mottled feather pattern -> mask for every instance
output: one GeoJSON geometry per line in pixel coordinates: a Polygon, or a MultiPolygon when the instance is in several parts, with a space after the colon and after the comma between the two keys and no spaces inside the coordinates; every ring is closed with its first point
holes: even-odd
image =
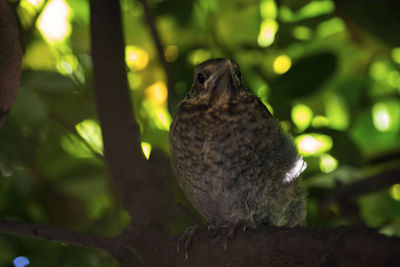
{"type": "Polygon", "coordinates": [[[195,208],[206,218],[208,222],[216,225],[240,223],[253,227],[263,224],[282,226],[293,226],[299,224],[305,217],[305,208],[304,193],[299,179],[294,179],[288,183],[284,183],[284,178],[299,158],[297,151],[290,137],[284,134],[279,124],[271,115],[268,110],[256,96],[247,90],[241,90],[237,93],[224,97],[219,97],[217,101],[210,102],[210,98],[193,97],[185,99],[180,105],[170,130],[171,163],[177,175],[179,184],[195,208]]]}

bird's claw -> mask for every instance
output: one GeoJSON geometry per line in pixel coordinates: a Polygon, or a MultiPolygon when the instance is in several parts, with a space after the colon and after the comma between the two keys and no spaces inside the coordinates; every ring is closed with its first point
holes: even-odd
{"type": "Polygon", "coordinates": [[[225,251],[227,251],[228,245],[234,238],[241,227],[243,227],[243,231],[245,231],[247,227],[245,224],[241,223],[237,222],[239,223],[219,225],[208,225],[208,229],[211,233],[212,231],[212,238],[215,238],[214,243],[218,243],[222,241],[224,246],[223,246],[225,251]]]}
{"type": "Polygon", "coordinates": [[[233,240],[237,233],[238,229],[242,226],[243,226],[243,231],[245,231],[246,225],[238,222],[229,227],[228,230],[227,237],[225,241],[224,250],[227,251],[227,247],[229,242],[233,240]]]}
{"type": "Polygon", "coordinates": [[[195,235],[198,229],[198,226],[190,226],[183,232],[178,242],[177,247],[177,254],[178,252],[179,254],[181,245],[183,245],[185,254],[186,261],[189,257],[188,252],[192,244],[194,235],[195,235]]]}

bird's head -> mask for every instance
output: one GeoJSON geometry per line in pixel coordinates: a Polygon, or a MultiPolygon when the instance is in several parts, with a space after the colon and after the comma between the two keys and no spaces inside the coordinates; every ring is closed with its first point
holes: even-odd
{"type": "Polygon", "coordinates": [[[246,90],[242,82],[240,68],[237,63],[228,59],[218,58],[208,60],[200,64],[195,68],[192,87],[188,95],[188,99],[195,98],[199,98],[211,103],[217,102],[222,99],[228,99],[243,90],[246,90]]]}

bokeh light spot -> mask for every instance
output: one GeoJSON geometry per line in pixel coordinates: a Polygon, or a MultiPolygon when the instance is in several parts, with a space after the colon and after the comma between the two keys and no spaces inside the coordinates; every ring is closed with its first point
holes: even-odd
{"type": "Polygon", "coordinates": [[[166,100],[168,95],[168,91],[165,83],[160,81],[159,81],[150,86],[151,87],[146,88],[146,92],[147,96],[150,100],[156,104],[163,104],[166,100]]]}
{"type": "Polygon", "coordinates": [[[201,49],[196,49],[198,50],[195,50],[188,55],[188,60],[192,65],[196,65],[201,63],[202,62],[203,62],[211,57],[211,53],[209,51],[201,49]]]}
{"type": "Polygon", "coordinates": [[[390,193],[392,198],[396,200],[400,200],[400,184],[397,184],[393,185],[390,189],[390,193]]]}
{"type": "Polygon", "coordinates": [[[316,31],[316,35],[320,38],[324,38],[330,35],[345,31],[346,30],[346,26],[342,19],[341,20],[338,16],[320,23],[317,27],[316,31]]]}
{"type": "Polygon", "coordinates": [[[320,157],[320,163],[319,163],[321,171],[325,173],[329,173],[335,170],[338,166],[338,162],[334,157],[329,154],[322,154],[320,157]]]}
{"type": "Polygon", "coordinates": [[[275,1],[271,0],[260,0],[260,14],[262,19],[263,19],[260,26],[260,30],[258,38],[258,42],[259,46],[263,47],[267,47],[273,43],[275,39],[275,35],[278,29],[278,24],[275,20],[277,16],[277,7],[275,1]]]}
{"type": "Polygon", "coordinates": [[[167,62],[173,62],[177,59],[179,55],[179,51],[178,46],[174,45],[168,45],[164,50],[164,55],[167,62]]]}
{"type": "Polygon", "coordinates": [[[150,86],[145,90],[146,94],[146,98],[143,102],[143,108],[142,112],[151,118],[152,122],[156,128],[164,130],[168,130],[172,119],[167,109],[167,102],[166,102],[168,95],[168,91],[167,87],[165,83],[161,81],[159,81],[150,86]]]}
{"type": "Polygon", "coordinates": [[[297,128],[301,131],[305,130],[310,124],[312,119],[313,113],[311,109],[307,106],[303,104],[296,104],[292,109],[291,114],[292,120],[295,124],[297,128]]]}
{"type": "Polygon", "coordinates": [[[134,46],[126,46],[125,51],[125,60],[128,66],[131,71],[138,71],[143,69],[147,66],[149,59],[148,53],[144,50],[138,47],[134,46]]]}
{"type": "Polygon", "coordinates": [[[312,120],[311,125],[316,128],[320,127],[324,127],[329,126],[329,119],[327,117],[319,115],[315,116],[312,120]]]}
{"type": "Polygon", "coordinates": [[[390,71],[390,67],[386,61],[377,61],[373,63],[370,68],[370,74],[372,78],[378,81],[383,81],[387,79],[388,74],[390,71]]]}
{"type": "Polygon", "coordinates": [[[373,122],[376,129],[380,131],[384,132],[389,130],[391,125],[391,119],[387,106],[383,103],[376,103],[372,108],[373,122]]]}
{"type": "Polygon", "coordinates": [[[333,2],[329,1],[312,1],[307,4],[303,6],[299,11],[293,12],[292,11],[289,7],[285,5],[281,5],[279,11],[281,20],[285,22],[295,22],[309,18],[320,16],[326,14],[332,13],[334,11],[335,7],[333,2]]]}
{"type": "Polygon", "coordinates": [[[16,257],[13,261],[14,266],[17,267],[24,267],[30,264],[30,262],[28,258],[23,256],[18,256],[20,257],[16,257]]]}
{"type": "Polygon", "coordinates": [[[397,47],[393,49],[391,54],[392,56],[392,58],[396,63],[400,64],[400,47],[397,47]]]}
{"type": "Polygon", "coordinates": [[[387,81],[390,86],[395,88],[400,87],[400,73],[398,71],[394,71],[394,70],[390,72],[387,77],[387,81]]]}
{"type": "Polygon", "coordinates": [[[43,0],[28,0],[26,1],[35,6],[37,6],[43,2],[43,0]]]}
{"type": "Polygon", "coordinates": [[[276,4],[274,0],[261,0],[260,3],[260,14],[262,18],[267,19],[275,19],[277,15],[277,9],[276,4]]]}
{"type": "Polygon", "coordinates": [[[143,153],[147,160],[148,159],[149,159],[151,152],[152,147],[150,143],[145,142],[141,142],[141,146],[143,153]]]}
{"type": "Polygon", "coordinates": [[[281,55],[276,58],[275,59],[273,63],[273,68],[276,74],[282,74],[288,71],[292,65],[290,57],[286,55],[281,55]]]}
{"type": "Polygon", "coordinates": [[[258,42],[259,46],[263,47],[267,47],[273,43],[275,39],[275,35],[278,29],[278,25],[276,21],[274,20],[269,20],[267,19],[262,22],[260,26],[260,30],[258,38],[258,42]]]}
{"type": "Polygon", "coordinates": [[[305,26],[297,26],[292,30],[294,31],[292,33],[294,37],[300,40],[308,40],[312,37],[312,33],[311,29],[305,26]]]}
{"type": "Polygon", "coordinates": [[[63,0],[52,0],[49,1],[38,20],[37,25],[40,31],[47,41],[51,43],[62,41],[70,35],[71,31],[71,26],[69,22],[70,14],[70,9],[67,3],[63,0]]]}
{"type": "Polygon", "coordinates": [[[323,154],[331,149],[333,144],[332,139],[330,136],[319,134],[311,133],[313,134],[306,134],[300,135],[295,138],[295,142],[297,146],[300,153],[306,156],[317,155],[323,154]]]}
{"type": "Polygon", "coordinates": [[[332,93],[328,93],[325,98],[325,103],[326,117],[328,118],[330,125],[331,128],[339,130],[344,130],[348,128],[349,124],[349,112],[345,101],[342,96],[332,93]]]}

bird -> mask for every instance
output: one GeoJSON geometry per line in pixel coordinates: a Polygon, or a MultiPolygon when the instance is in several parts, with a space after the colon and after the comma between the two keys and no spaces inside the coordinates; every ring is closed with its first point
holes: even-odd
{"type": "Polygon", "coordinates": [[[279,121],[273,117],[261,100],[244,85],[239,65],[233,60],[222,58],[208,59],[195,67],[192,87],[178,107],[175,117],[170,127],[169,136],[171,165],[176,175],[178,183],[188,199],[211,226],[240,225],[247,227],[256,228],[262,225],[293,227],[304,223],[306,214],[306,193],[300,175],[307,165],[298,152],[291,136],[284,132],[279,121]]]}

